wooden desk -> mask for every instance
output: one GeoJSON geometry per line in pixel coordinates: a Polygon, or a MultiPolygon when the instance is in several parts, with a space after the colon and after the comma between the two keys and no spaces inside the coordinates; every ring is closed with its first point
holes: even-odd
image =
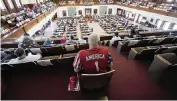
{"type": "Polygon", "coordinates": [[[8,42],[11,41],[9,42],[17,40],[20,36],[24,34],[25,32],[23,28],[24,27],[19,27],[21,28],[16,29],[10,33],[6,36],[5,37],[5,38],[0,41],[4,42],[8,42]]]}
{"type": "Polygon", "coordinates": [[[141,37],[151,36],[155,35],[155,36],[168,35],[169,35],[170,32],[175,33],[177,33],[177,31],[175,30],[168,30],[170,31],[166,30],[168,31],[160,30],[158,31],[153,31],[149,32],[151,31],[145,32],[139,32],[139,35],[143,36],[141,37]]]}
{"type": "Polygon", "coordinates": [[[40,15],[36,18],[38,22],[39,22],[45,18],[45,14],[42,14],[40,15]]]}
{"type": "Polygon", "coordinates": [[[47,17],[50,13],[50,11],[48,11],[44,13],[45,17],[47,17]]]}
{"type": "Polygon", "coordinates": [[[37,18],[33,19],[29,22],[19,28],[18,28],[14,30],[9,33],[1,35],[0,34],[1,40],[1,44],[5,42],[12,42],[12,43],[16,41],[14,40],[16,40],[26,32],[27,32],[39,22],[52,12],[49,11],[53,11],[58,7],[54,7],[54,9],[46,12],[47,13],[38,16],[37,18]]]}
{"type": "Polygon", "coordinates": [[[26,33],[27,32],[38,23],[36,19],[34,19],[28,23],[24,25],[24,29],[26,33]]]}

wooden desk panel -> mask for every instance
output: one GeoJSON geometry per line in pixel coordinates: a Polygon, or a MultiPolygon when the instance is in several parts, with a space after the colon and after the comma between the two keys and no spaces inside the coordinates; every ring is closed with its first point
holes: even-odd
{"type": "Polygon", "coordinates": [[[151,12],[163,15],[166,15],[167,17],[167,12],[159,10],[156,10],[151,8],[150,11],[151,12]]]}
{"type": "MultiPolygon", "coordinates": [[[[126,7],[135,9],[145,11],[159,14],[167,16],[176,17],[177,17],[177,13],[172,12],[168,12],[170,13],[164,11],[158,10],[156,10],[152,8],[145,8],[137,6],[133,6],[124,4],[116,4],[118,3],[112,4],[104,4],[96,3],[94,4],[90,4],[93,5],[117,5],[126,7]]],[[[83,4],[66,4],[64,5],[59,5],[62,6],[86,6],[83,4]]]]}
{"type": "MultiPolygon", "coordinates": [[[[39,17],[38,20],[37,19],[37,18],[32,20],[19,28],[14,30],[9,33],[2,35],[0,35],[1,39],[1,44],[5,42],[15,42],[15,40],[16,40],[26,32],[28,31],[38,23],[38,21],[39,20],[40,21],[45,18],[45,14],[40,15],[37,17],[39,17]]],[[[50,14],[52,12],[48,11],[47,14],[50,14]]],[[[54,11],[56,9],[55,7],[54,11]]]]}
{"type": "Polygon", "coordinates": [[[45,17],[47,17],[50,13],[50,11],[46,11],[48,12],[45,12],[45,17]]]}
{"type": "Polygon", "coordinates": [[[45,14],[41,14],[43,15],[39,15],[37,18],[38,23],[39,22],[45,18],[45,14]]]}
{"type": "Polygon", "coordinates": [[[173,12],[170,12],[166,15],[170,16],[175,17],[177,18],[177,13],[173,12]]]}
{"type": "Polygon", "coordinates": [[[21,28],[16,29],[7,35],[6,38],[2,39],[2,43],[3,42],[15,41],[16,40],[26,32],[24,31],[23,27],[19,27],[21,28]]]}
{"type": "Polygon", "coordinates": [[[38,23],[36,19],[34,19],[28,23],[24,25],[24,28],[26,32],[28,31],[38,23]]]}

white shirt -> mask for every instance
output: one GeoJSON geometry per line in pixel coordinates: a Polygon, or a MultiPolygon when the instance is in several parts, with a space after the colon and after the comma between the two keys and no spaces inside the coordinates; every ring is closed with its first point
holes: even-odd
{"type": "Polygon", "coordinates": [[[114,36],[110,41],[109,47],[110,46],[115,42],[113,41],[120,40],[122,39],[118,36],[118,37],[114,36]]]}
{"type": "Polygon", "coordinates": [[[20,60],[19,59],[19,58],[12,59],[6,64],[16,64],[23,63],[36,61],[40,59],[41,59],[42,55],[41,57],[41,54],[32,55],[31,53],[27,53],[29,54],[24,58],[20,60]]]}
{"type": "Polygon", "coordinates": [[[111,40],[115,41],[116,40],[120,40],[122,39],[118,36],[119,37],[114,36],[111,40]]]}
{"type": "Polygon", "coordinates": [[[79,42],[77,43],[82,44],[86,44],[87,43],[86,40],[81,39],[77,41],[79,42]]]}

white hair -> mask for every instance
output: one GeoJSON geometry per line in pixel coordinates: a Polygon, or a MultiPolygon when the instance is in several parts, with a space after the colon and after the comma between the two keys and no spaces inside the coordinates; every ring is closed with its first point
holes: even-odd
{"type": "Polygon", "coordinates": [[[100,42],[100,36],[99,35],[94,33],[95,34],[90,34],[88,38],[88,41],[89,45],[97,45],[98,43],[99,40],[100,42]]]}

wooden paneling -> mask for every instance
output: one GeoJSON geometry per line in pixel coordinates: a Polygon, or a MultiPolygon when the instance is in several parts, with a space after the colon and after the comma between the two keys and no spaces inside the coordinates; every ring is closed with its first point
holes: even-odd
{"type": "Polygon", "coordinates": [[[1,10],[1,16],[3,16],[8,14],[10,13],[6,10],[2,11],[4,10],[1,10]]]}
{"type": "MultiPolygon", "coordinates": [[[[9,33],[5,34],[2,36],[0,36],[1,38],[1,44],[4,43],[9,42],[7,43],[11,42],[12,43],[16,41],[14,40],[16,40],[26,32],[27,32],[38,23],[43,19],[47,16],[45,15],[48,15],[52,13],[48,11],[49,12],[47,12],[44,14],[40,15],[36,18],[27,23],[19,28],[18,28],[14,30],[9,33]]],[[[53,9],[52,11],[54,11],[53,9]]]]}
{"type": "MultiPolygon", "coordinates": [[[[134,6],[122,4],[107,4],[106,5],[111,5],[117,5],[126,7],[135,9],[145,11],[154,13],[164,15],[166,16],[177,17],[177,13],[169,12],[169,13],[164,11],[158,10],[156,10],[152,8],[145,8],[137,6],[134,6]]],[[[84,4],[67,4],[65,5],[61,5],[64,6],[84,6],[84,4]]],[[[95,4],[92,5],[104,5],[105,4],[95,3],[95,4]]]]}
{"type": "Polygon", "coordinates": [[[10,33],[7,35],[6,34],[6,38],[0,41],[4,42],[13,41],[14,41],[20,37],[20,36],[24,34],[24,30],[23,27],[21,27],[19,28],[14,30],[10,33]]]}
{"type": "Polygon", "coordinates": [[[37,20],[35,19],[34,19],[28,23],[24,25],[25,32],[29,31],[29,30],[37,24],[37,20]]]}
{"type": "Polygon", "coordinates": [[[48,11],[46,12],[45,13],[46,18],[50,13],[50,11],[48,11]]]}
{"type": "Polygon", "coordinates": [[[177,13],[173,12],[170,12],[167,14],[168,16],[177,17],[177,13]]]}
{"type": "Polygon", "coordinates": [[[39,22],[45,18],[45,14],[41,14],[43,15],[39,15],[37,18],[38,23],[39,22]]]}

